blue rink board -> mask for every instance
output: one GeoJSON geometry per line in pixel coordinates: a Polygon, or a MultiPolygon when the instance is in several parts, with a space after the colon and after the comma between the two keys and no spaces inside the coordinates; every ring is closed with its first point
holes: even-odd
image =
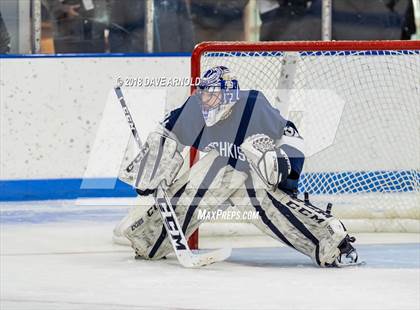
{"type": "MultiPolygon", "coordinates": [[[[132,187],[114,178],[97,178],[93,179],[71,178],[61,179],[33,179],[11,180],[0,180],[0,201],[22,201],[88,198],[103,197],[135,197],[136,193],[132,187]]],[[[331,194],[356,193],[360,192],[367,193],[393,193],[410,192],[418,190],[412,186],[419,183],[420,177],[420,171],[400,170],[402,171],[365,171],[310,173],[302,175],[299,184],[299,192],[307,191],[311,194],[331,194]]],[[[97,54],[30,54],[26,55],[14,54],[6,54],[0,55],[0,59],[7,61],[9,59],[38,59],[61,58],[139,58],[162,57],[180,57],[189,58],[192,53],[119,53],[97,54]]],[[[356,56],[360,54],[373,56],[406,55],[420,55],[420,50],[364,50],[360,51],[309,51],[301,52],[301,56],[356,56]]],[[[279,52],[264,52],[246,53],[255,56],[269,56],[275,53],[283,54],[279,52]]],[[[216,57],[221,56],[226,57],[226,53],[212,52],[208,56],[216,57]]],[[[234,56],[244,56],[242,52],[228,54],[234,56]]]]}

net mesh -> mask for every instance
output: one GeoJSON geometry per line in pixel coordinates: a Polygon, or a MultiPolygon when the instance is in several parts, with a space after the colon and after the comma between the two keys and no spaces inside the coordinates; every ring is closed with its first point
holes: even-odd
{"type": "Polygon", "coordinates": [[[287,118],[294,122],[305,140],[306,158],[303,172],[299,184],[299,191],[312,194],[312,201],[321,206],[330,201],[335,204],[333,211],[337,216],[350,219],[372,219],[373,226],[367,230],[413,230],[419,230],[420,209],[419,205],[420,151],[419,105],[420,101],[420,54],[418,50],[383,51],[336,51],[292,52],[260,51],[205,52],[200,55],[200,72],[214,66],[227,66],[238,80],[241,89],[255,89],[263,92],[268,99],[287,118]]]}

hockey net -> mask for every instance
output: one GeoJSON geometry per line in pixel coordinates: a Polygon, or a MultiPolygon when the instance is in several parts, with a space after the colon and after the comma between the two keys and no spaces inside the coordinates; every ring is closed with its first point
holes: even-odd
{"type": "MultiPolygon", "coordinates": [[[[294,122],[305,140],[306,158],[303,172],[299,184],[299,192],[309,192],[312,203],[322,208],[329,202],[334,203],[333,214],[342,219],[351,231],[380,232],[420,232],[419,182],[420,150],[419,110],[420,102],[420,41],[369,42],[278,42],[261,43],[206,42],[197,46],[192,57],[192,78],[199,77],[201,72],[213,66],[227,66],[238,80],[241,89],[255,89],[263,92],[270,102],[279,109],[284,116],[294,122]]],[[[217,234],[221,232],[215,226],[203,230],[217,234]]],[[[226,233],[234,235],[231,224],[226,233]]]]}

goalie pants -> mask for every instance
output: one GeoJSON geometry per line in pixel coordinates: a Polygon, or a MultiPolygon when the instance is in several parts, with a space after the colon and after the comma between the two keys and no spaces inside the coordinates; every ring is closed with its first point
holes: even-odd
{"type": "MultiPolygon", "coordinates": [[[[267,190],[261,183],[254,180],[244,172],[240,172],[225,164],[227,159],[219,157],[217,151],[211,151],[181,177],[169,188],[168,193],[186,237],[190,236],[203,221],[198,218],[198,209],[213,211],[217,210],[229,200],[240,210],[258,212],[259,218],[250,222],[263,232],[287,245],[308,256],[318,265],[323,266],[327,263],[332,263],[339,254],[338,245],[346,236],[345,228],[339,221],[319,208],[291,196],[279,189],[272,191],[267,190]]],[[[140,254],[149,259],[159,259],[172,251],[170,243],[160,219],[158,212],[154,212],[149,221],[155,227],[160,227],[152,233],[149,247],[146,252],[140,254]]],[[[144,222],[147,226],[147,218],[144,222]]]]}

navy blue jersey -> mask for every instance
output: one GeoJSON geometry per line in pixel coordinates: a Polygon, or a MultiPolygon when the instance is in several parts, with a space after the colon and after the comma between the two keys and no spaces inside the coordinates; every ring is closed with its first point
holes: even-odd
{"type": "Polygon", "coordinates": [[[229,116],[210,127],[206,126],[201,110],[200,99],[198,95],[192,95],[188,99],[181,107],[170,112],[166,117],[163,123],[166,129],[174,133],[181,144],[188,146],[192,146],[202,151],[208,151],[215,148],[219,153],[221,157],[225,157],[228,163],[239,170],[243,170],[247,168],[246,158],[240,147],[240,146],[247,137],[256,134],[265,134],[275,140],[280,139],[283,135],[287,120],[282,117],[279,111],[272,106],[261,92],[254,90],[239,92],[239,99],[233,107],[229,116]]]}

